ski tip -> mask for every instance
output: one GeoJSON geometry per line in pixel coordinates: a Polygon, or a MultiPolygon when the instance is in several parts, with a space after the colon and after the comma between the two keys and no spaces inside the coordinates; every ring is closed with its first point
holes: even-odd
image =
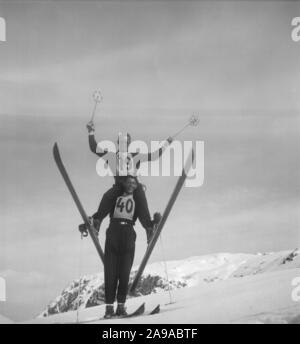
{"type": "Polygon", "coordinates": [[[150,315],[158,314],[160,311],[160,304],[158,304],[150,313],[150,315]]]}
{"type": "Polygon", "coordinates": [[[58,145],[56,141],[53,146],[53,152],[59,151],[58,150],[58,145]]]}
{"type": "Polygon", "coordinates": [[[53,153],[55,160],[60,160],[60,153],[59,151],[58,144],[56,141],[53,146],[53,153]]]}
{"type": "Polygon", "coordinates": [[[145,309],[145,305],[146,305],[144,301],[137,309],[138,310],[140,310],[145,309]]]}
{"type": "Polygon", "coordinates": [[[145,306],[146,306],[145,302],[143,303],[142,303],[140,307],[137,309],[144,312],[145,310],[145,306]]]}
{"type": "Polygon", "coordinates": [[[126,317],[133,317],[138,316],[144,314],[145,310],[145,302],[143,303],[133,312],[127,315],[126,317]]]}

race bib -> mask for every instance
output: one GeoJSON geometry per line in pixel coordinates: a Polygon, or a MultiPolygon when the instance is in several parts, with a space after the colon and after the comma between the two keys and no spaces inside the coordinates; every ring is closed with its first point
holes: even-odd
{"type": "Polygon", "coordinates": [[[113,217],[114,218],[122,219],[133,220],[134,213],[135,209],[135,202],[133,198],[133,195],[128,195],[126,196],[122,196],[118,197],[115,206],[113,217]]]}

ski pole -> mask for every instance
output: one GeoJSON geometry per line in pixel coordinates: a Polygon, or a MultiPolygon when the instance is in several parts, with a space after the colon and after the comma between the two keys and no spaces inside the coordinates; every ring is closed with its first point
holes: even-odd
{"type": "Polygon", "coordinates": [[[102,102],[103,101],[103,97],[100,90],[95,90],[97,91],[94,91],[93,95],[94,103],[94,107],[92,113],[91,119],[90,122],[93,122],[96,110],[98,103],[102,102]]]}
{"type": "Polygon", "coordinates": [[[198,126],[198,125],[200,121],[198,116],[196,115],[192,115],[189,120],[188,123],[172,136],[172,138],[175,138],[176,137],[182,132],[189,126],[194,126],[194,127],[198,126]]]}

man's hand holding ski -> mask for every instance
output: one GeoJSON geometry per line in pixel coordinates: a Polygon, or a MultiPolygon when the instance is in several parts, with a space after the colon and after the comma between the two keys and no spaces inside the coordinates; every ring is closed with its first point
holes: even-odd
{"type": "Polygon", "coordinates": [[[153,220],[152,222],[153,226],[147,229],[146,233],[147,237],[147,244],[149,245],[154,235],[158,225],[162,217],[162,216],[159,212],[155,212],[153,216],[153,220]]]}
{"type": "MultiPolygon", "coordinates": [[[[89,217],[89,221],[90,223],[96,231],[95,232],[96,235],[99,235],[99,233],[101,222],[99,220],[92,218],[94,217],[89,217]]],[[[88,235],[88,228],[87,224],[83,223],[84,224],[80,224],[78,228],[83,237],[87,237],[88,235]]]]}

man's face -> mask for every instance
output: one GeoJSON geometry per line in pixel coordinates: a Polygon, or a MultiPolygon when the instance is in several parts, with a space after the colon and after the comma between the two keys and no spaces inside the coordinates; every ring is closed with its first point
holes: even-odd
{"type": "Polygon", "coordinates": [[[135,190],[137,187],[137,183],[135,179],[133,178],[128,177],[125,182],[124,184],[125,192],[129,194],[132,194],[135,190]]]}

